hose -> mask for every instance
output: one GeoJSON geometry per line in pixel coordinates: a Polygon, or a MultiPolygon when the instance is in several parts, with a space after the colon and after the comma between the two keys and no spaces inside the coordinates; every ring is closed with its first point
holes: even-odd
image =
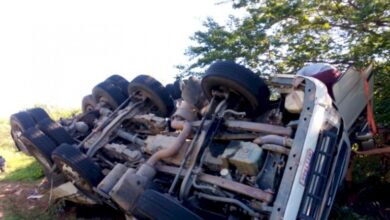
{"type": "Polygon", "coordinates": [[[283,146],[287,147],[291,147],[292,145],[293,140],[291,138],[279,136],[277,135],[267,135],[260,137],[256,138],[253,142],[260,145],[267,144],[271,144],[283,146]]]}
{"type": "MultiPolygon", "coordinates": [[[[177,137],[176,141],[171,147],[163,149],[155,153],[148,159],[146,163],[151,166],[153,166],[159,161],[164,158],[166,158],[170,157],[174,155],[178,152],[180,148],[185,142],[188,136],[190,135],[192,126],[189,122],[185,121],[183,129],[179,136],[177,137]]],[[[175,121],[172,121],[172,127],[175,127],[175,121]]]]}

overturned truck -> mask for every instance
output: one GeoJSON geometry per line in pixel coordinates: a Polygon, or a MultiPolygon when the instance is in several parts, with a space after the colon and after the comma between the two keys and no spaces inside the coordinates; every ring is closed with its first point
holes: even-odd
{"type": "Polygon", "coordinates": [[[192,78],[164,86],[150,76],[140,75],[129,82],[121,76],[113,75],[93,88],[91,95],[84,97],[82,104],[83,111],[80,115],[54,122],[43,109],[37,108],[19,112],[11,116],[11,134],[18,149],[32,155],[41,163],[57,197],[83,203],[95,203],[106,204],[122,211],[126,216],[141,219],[292,219],[324,219],[328,216],[338,189],[342,182],[347,170],[352,143],[369,141],[366,118],[364,109],[371,97],[364,93],[364,80],[368,81],[372,92],[372,80],[370,67],[360,74],[352,68],[345,72],[333,86],[333,98],[329,95],[326,86],[316,78],[276,74],[267,84],[250,70],[233,62],[219,61],[212,64],[201,79],[192,78]]]}

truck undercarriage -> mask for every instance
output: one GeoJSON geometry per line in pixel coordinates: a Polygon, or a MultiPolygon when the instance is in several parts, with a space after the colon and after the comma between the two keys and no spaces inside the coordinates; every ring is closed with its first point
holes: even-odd
{"type": "MultiPolygon", "coordinates": [[[[296,77],[285,75],[278,75],[272,78],[268,85],[250,70],[231,62],[219,61],[209,67],[202,79],[191,78],[165,87],[150,76],[140,75],[130,82],[116,74],[99,84],[83,99],[82,114],[55,122],[41,109],[37,108],[14,114],[11,118],[12,136],[18,148],[32,155],[42,164],[49,179],[62,179],[55,184],[54,191],[60,197],[85,203],[103,203],[123,211],[126,215],[141,219],[270,219],[327,219],[337,191],[347,171],[351,150],[351,141],[365,124],[364,109],[369,98],[342,90],[337,82],[334,87],[334,98],[330,97],[324,84],[311,77],[296,77]],[[347,105],[351,105],[352,100],[359,101],[351,112],[347,110],[347,105]]],[[[357,89],[361,86],[362,77],[350,89],[357,89]]],[[[372,78],[368,69],[365,78],[371,82],[372,78]]],[[[342,78],[353,76],[347,71],[342,78]]]]}

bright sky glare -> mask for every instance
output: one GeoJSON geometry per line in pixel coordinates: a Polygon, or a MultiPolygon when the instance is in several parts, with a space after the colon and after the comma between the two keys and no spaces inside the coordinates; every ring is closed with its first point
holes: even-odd
{"type": "Polygon", "coordinates": [[[183,54],[185,50],[191,43],[189,37],[196,31],[202,29],[202,23],[208,15],[223,23],[227,19],[228,15],[234,13],[230,3],[219,5],[215,5],[216,1],[206,0],[171,0],[167,1],[151,0],[136,1],[116,0],[111,1],[91,0],[71,0],[65,1],[43,0],[16,0],[14,1],[0,1],[0,98],[2,103],[0,109],[0,118],[39,103],[67,107],[80,107],[82,97],[90,93],[94,85],[115,73],[120,74],[130,81],[138,74],[147,74],[151,75],[165,84],[172,82],[174,77],[178,72],[173,66],[186,62],[187,58],[183,54]]]}

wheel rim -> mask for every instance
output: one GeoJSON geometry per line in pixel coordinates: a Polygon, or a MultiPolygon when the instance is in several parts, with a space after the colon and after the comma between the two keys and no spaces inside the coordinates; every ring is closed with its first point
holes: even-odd
{"type": "Polygon", "coordinates": [[[150,113],[157,115],[165,115],[167,114],[167,110],[163,103],[159,103],[161,102],[158,97],[155,97],[155,94],[146,90],[147,89],[140,88],[139,88],[132,90],[130,95],[131,95],[137,100],[147,100],[149,107],[148,109],[150,113]]]}
{"type": "Polygon", "coordinates": [[[99,97],[98,98],[97,104],[98,103],[100,103],[102,107],[103,106],[112,110],[114,110],[117,108],[118,104],[115,101],[109,100],[107,97],[101,96],[99,97]]]}
{"type": "Polygon", "coordinates": [[[17,127],[17,128],[12,129],[11,134],[12,137],[15,142],[15,143],[19,149],[23,151],[28,152],[26,145],[22,142],[20,137],[22,136],[22,131],[21,129],[17,127]]]}
{"type": "Polygon", "coordinates": [[[44,166],[45,166],[45,167],[50,169],[51,167],[51,165],[44,156],[39,153],[37,154],[35,154],[36,159],[44,166]]]}
{"type": "Polygon", "coordinates": [[[92,191],[92,188],[89,183],[88,183],[81,177],[77,171],[76,171],[70,166],[62,161],[60,161],[60,168],[67,177],[78,187],[79,187],[84,190],[91,191],[92,191]]]}
{"type": "Polygon", "coordinates": [[[94,110],[94,106],[92,105],[86,105],[85,110],[85,112],[90,112],[94,110]]]}
{"type": "Polygon", "coordinates": [[[35,157],[37,161],[43,165],[47,170],[50,170],[52,165],[51,164],[44,155],[43,155],[39,152],[40,151],[34,148],[36,147],[29,147],[29,150],[34,157],[35,157]]]}

